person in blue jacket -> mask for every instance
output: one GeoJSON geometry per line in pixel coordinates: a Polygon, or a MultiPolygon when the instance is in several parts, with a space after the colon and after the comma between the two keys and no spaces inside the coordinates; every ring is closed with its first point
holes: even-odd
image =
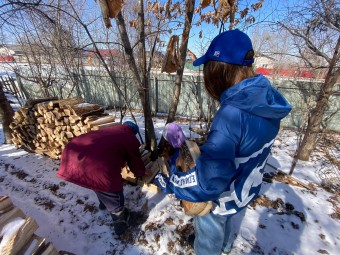
{"type": "MultiPolygon", "coordinates": [[[[214,38],[205,54],[193,62],[194,66],[205,65],[203,70],[205,86],[207,93],[221,104],[215,115],[206,141],[200,148],[201,155],[196,159],[196,166],[186,172],[180,172],[175,165],[175,158],[171,158],[171,170],[168,178],[161,174],[156,175],[155,182],[164,193],[169,194],[174,193],[177,198],[193,202],[213,201],[211,212],[204,216],[194,216],[194,222],[195,236],[191,239],[196,255],[212,255],[231,252],[233,242],[231,224],[231,217],[238,213],[258,196],[261,186],[265,165],[275,138],[278,133],[281,119],[288,115],[291,109],[290,105],[281,93],[273,87],[268,79],[262,75],[255,74],[252,65],[254,61],[254,52],[250,38],[244,33],[236,29],[223,32],[214,38]]],[[[168,141],[177,141],[177,145],[184,141],[183,137],[170,130],[165,137],[168,141]]],[[[178,156],[178,151],[173,155],[178,156]]]]}

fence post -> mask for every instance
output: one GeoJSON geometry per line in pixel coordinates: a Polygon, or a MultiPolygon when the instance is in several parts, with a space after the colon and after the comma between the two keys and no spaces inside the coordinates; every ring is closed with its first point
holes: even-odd
{"type": "Polygon", "coordinates": [[[22,98],[26,100],[30,99],[30,95],[29,94],[25,88],[22,83],[21,77],[17,74],[16,77],[17,83],[22,95],[22,98]]]}
{"type": "Polygon", "coordinates": [[[157,77],[154,77],[154,81],[155,85],[154,83],[155,89],[155,114],[157,114],[158,110],[158,81],[157,77]]]}

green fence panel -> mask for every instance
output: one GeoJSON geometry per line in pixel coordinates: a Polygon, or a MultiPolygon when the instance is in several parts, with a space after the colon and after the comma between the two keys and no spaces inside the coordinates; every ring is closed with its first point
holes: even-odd
{"type": "MultiPolygon", "coordinates": [[[[126,101],[133,110],[142,110],[142,104],[134,80],[129,73],[113,73],[114,83],[107,73],[96,70],[81,70],[80,74],[75,74],[71,77],[64,75],[54,76],[52,85],[48,89],[49,96],[61,98],[72,96],[82,96],[87,103],[92,103],[101,105],[109,108],[124,107],[126,101]]],[[[292,111],[282,122],[284,126],[291,127],[300,127],[305,126],[308,120],[308,110],[315,106],[315,96],[319,91],[322,83],[318,81],[307,80],[299,81],[276,79],[271,82],[287,99],[293,107],[292,111]]],[[[196,75],[184,75],[181,86],[181,90],[179,102],[176,115],[197,118],[207,118],[217,110],[218,106],[207,94],[204,87],[203,77],[196,75]]],[[[154,113],[162,113],[167,114],[172,101],[172,97],[175,84],[176,74],[155,73],[150,76],[149,83],[149,91],[151,108],[154,113]]],[[[340,131],[340,101],[339,84],[337,84],[331,97],[329,103],[325,116],[327,128],[331,130],[340,131]]],[[[31,81],[32,79],[27,80],[20,79],[22,87],[29,98],[38,98],[45,97],[44,92],[40,85],[31,81]]]]}

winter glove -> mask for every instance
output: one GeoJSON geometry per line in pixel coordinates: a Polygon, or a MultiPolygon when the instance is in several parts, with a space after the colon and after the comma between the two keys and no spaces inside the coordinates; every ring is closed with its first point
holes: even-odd
{"type": "Polygon", "coordinates": [[[173,148],[180,148],[182,144],[186,139],[186,137],[183,132],[181,128],[178,124],[172,123],[168,123],[165,127],[165,129],[163,135],[164,139],[170,143],[173,148]]]}
{"type": "Polygon", "coordinates": [[[155,176],[154,181],[154,183],[160,188],[162,192],[166,194],[170,194],[174,193],[169,186],[169,178],[165,177],[164,174],[160,173],[159,173],[155,176]]]}

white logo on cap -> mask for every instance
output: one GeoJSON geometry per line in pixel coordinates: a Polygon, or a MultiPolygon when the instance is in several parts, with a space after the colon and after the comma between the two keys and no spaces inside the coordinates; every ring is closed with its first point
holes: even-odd
{"type": "Polygon", "coordinates": [[[213,55],[213,56],[218,57],[220,56],[220,51],[215,51],[213,55]]]}

